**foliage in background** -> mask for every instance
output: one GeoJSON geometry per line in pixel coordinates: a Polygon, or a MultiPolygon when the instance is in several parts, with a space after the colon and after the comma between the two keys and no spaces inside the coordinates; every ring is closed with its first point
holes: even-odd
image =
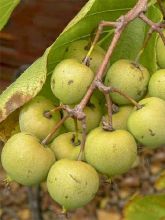
{"type": "Polygon", "coordinates": [[[131,201],[129,203],[125,208],[124,213],[124,220],[165,220],[165,195],[148,195],[150,196],[141,197],[143,196],[138,196],[136,197],[131,201]]]}

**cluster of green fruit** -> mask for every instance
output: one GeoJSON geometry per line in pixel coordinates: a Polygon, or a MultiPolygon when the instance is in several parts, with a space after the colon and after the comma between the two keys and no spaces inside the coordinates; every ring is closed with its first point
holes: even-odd
{"type": "MultiPolygon", "coordinates": [[[[63,127],[58,129],[51,141],[46,145],[43,144],[43,139],[49,135],[54,127],[67,112],[52,111],[55,107],[51,101],[44,97],[38,96],[25,105],[20,111],[19,122],[21,132],[14,135],[8,140],[3,149],[1,157],[3,167],[11,179],[23,185],[36,185],[47,180],[48,191],[53,199],[61,205],[67,210],[71,210],[82,206],[88,203],[95,195],[99,187],[99,179],[98,172],[111,178],[124,173],[131,169],[137,158],[137,144],[141,144],[144,146],[154,148],[165,145],[165,69],[160,69],[151,76],[146,68],[131,61],[127,60],[117,60],[107,71],[105,78],[105,85],[114,87],[126,94],[139,103],[140,108],[133,107],[130,101],[120,94],[114,92],[110,94],[112,100],[118,107],[116,112],[112,114],[113,131],[104,130],[101,125],[101,120],[104,115],[104,121],[107,118],[104,98],[97,90],[92,96],[84,111],[86,115],[87,127],[87,138],[82,162],[77,160],[80,151],[80,147],[82,140],[82,126],[78,121],[78,131],[75,131],[75,126],[74,119],[70,118],[65,121],[63,127]]],[[[68,105],[72,108],[80,102],[94,78],[94,76],[104,58],[105,52],[101,47],[96,46],[90,56],[89,66],[82,63],[83,59],[86,55],[89,49],[88,43],[85,39],[73,43],[67,48],[64,56],[64,60],[57,65],[52,75],[51,82],[52,91],[62,104],[68,105]]],[[[161,40],[158,40],[157,49],[158,63],[161,68],[165,68],[165,59],[162,51],[161,40]]]]}

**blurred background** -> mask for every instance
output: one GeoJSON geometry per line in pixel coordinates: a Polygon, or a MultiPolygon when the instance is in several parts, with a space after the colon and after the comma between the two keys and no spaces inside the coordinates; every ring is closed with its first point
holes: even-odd
{"type": "MultiPolygon", "coordinates": [[[[61,214],[61,209],[50,197],[47,192],[45,184],[42,184],[40,189],[23,187],[15,183],[8,184],[4,181],[6,177],[0,164],[0,220],[58,220],[62,219],[81,220],[119,220],[123,219],[122,212],[123,207],[127,204],[128,200],[139,193],[144,195],[160,193],[156,188],[154,184],[157,178],[165,167],[165,149],[161,148],[153,151],[139,149],[139,160],[140,166],[136,167],[126,174],[116,179],[110,184],[106,182],[103,177],[100,189],[95,199],[85,207],[69,214],[67,217],[61,214]]],[[[16,77],[18,69],[25,64],[30,64],[37,58],[42,55],[46,48],[51,45],[70,20],[74,17],[81,8],[88,0],[22,0],[21,2],[15,10],[6,26],[0,34],[0,91],[6,88],[16,77]]]]}

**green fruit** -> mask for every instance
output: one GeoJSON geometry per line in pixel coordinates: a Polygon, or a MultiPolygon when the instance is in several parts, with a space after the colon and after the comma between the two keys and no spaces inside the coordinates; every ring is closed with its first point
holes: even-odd
{"type": "MultiPolygon", "coordinates": [[[[90,100],[90,102],[84,109],[84,113],[86,114],[87,132],[88,132],[98,126],[100,122],[102,115],[102,111],[98,101],[96,97],[94,96],[92,96],[90,100]]],[[[75,127],[74,120],[73,118],[68,118],[64,123],[65,128],[69,131],[75,131],[75,127]]],[[[82,131],[82,124],[79,120],[78,122],[78,128],[81,133],[82,131]]],[[[72,108],[75,106],[71,106],[72,108]]],[[[64,114],[66,114],[65,112],[64,114]]]]}
{"type": "MultiPolygon", "coordinates": [[[[22,132],[26,132],[31,134],[34,136],[35,136],[41,140],[45,138],[52,130],[55,125],[60,119],[61,117],[59,112],[57,112],[53,113],[51,117],[48,118],[44,116],[44,113],[55,108],[55,107],[52,102],[44,97],[40,96],[37,96],[24,106],[20,112],[19,119],[20,129],[22,132]]],[[[56,136],[58,135],[59,131],[60,130],[58,130],[55,135],[56,136]]]]}
{"type": "Polygon", "coordinates": [[[48,172],[50,168],[55,161],[55,157],[53,151],[47,147],[42,146],[40,143],[39,139],[38,139],[27,133],[18,133],[13,136],[8,140],[3,148],[1,156],[2,165],[4,169],[11,178],[12,179],[21,184],[29,186],[38,184],[46,179],[48,172]]]}
{"type": "Polygon", "coordinates": [[[81,134],[78,134],[78,139],[79,139],[76,144],[75,135],[75,133],[73,132],[69,132],[60,135],[54,139],[50,146],[53,151],[54,151],[55,155],[55,156],[57,160],[65,158],[72,159],[76,160],[80,151],[80,147],[82,136],[81,134]],[[75,157],[73,158],[73,152],[76,148],[79,149],[75,152],[77,152],[77,155],[74,155],[75,157]]]}
{"type": "Polygon", "coordinates": [[[77,60],[73,59],[65,59],[56,66],[52,75],[51,81],[51,85],[52,91],[56,97],[60,99],[60,101],[64,104],[77,104],[82,99],[91,83],[94,77],[94,74],[90,68],[85,65],[78,62],[77,60]]]}
{"type": "Polygon", "coordinates": [[[133,136],[127,131],[123,130],[118,130],[110,132],[104,130],[100,127],[98,127],[90,132],[87,138],[85,146],[85,160],[100,172],[110,177],[124,173],[128,171],[129,170],[136,159],[137,153],[137,146],[133,136]]]}
{"type": "MultiPolygon", "coordinates": [[[[127,121],[130,114],[133,108],[132,106],[121,106],[123,107],[119,107],[119,111],[113,114],[112,117],[112,121],[113,127],[115,130],[119,129],[123,130],[127,130],[127,121]]],[[[105,119],[107,119],[107,115],[106,114],[105,119]]]]}
{"type": "Polygon", "coordinates": [[[127,125],[128,129],[140,143],[146,146],[157,147],[155,146],[160,146],[165,144],[165,101],[159,98],[155,97],[149,97],[151,98],[147,98],[140,101],[139,104],[143,106],[142,108],[138,110],[135,108],[133,112],[130,115],[128,119],[127,125]]]}
{"type": "Polygon", "coordinates": [[[148,87],[150,96],[158,97],[165,100],[165,69],[163,69],[156,71],[151,77],[150,82],[149,80],[149,85],[148,87]]]}
{"type": "MultiPolygon", "coordinates": [[[[161,68],[165,68],[165,46],[161,38],[160,37],[159,35],[157,42],[156,48],[157,60],[158,64],[160,67],[161,68]]],[[[165,34],[165,30],[163,33],[165,34]]]]}
{"type": "MultiPolygon", "coordinates": [[[[145,94],[147,90],[147,86],[149,81],[150,76],[148,70],[142,66],[141,65],[137,67],[133,62],[134,61],[127,60],[121,59],[123,60],[119,60],[112,65],[108,71],[106,76],[105,83],[107,86],[111,86],[116,88],[120,90],[124,93],[128,95],[137,101],[141,99],[145,94]]],[[[117,93],[110,93],[112,98],[113,102],[119,104],[119,105],[130,104],[130,101],[125,98],[117,93]]]]}
{"type": "Polygon", "coordinates": [[[97,173],[94,169],[94,168],[87,164],[81,161],[74,161],[66,159],[62,159],[62,160],[57,161],[51,168],[48,175],[47,182],[48,191],[53,199],[67,210],[72,210],[77,208],[82,207],[92,200],[98,190],[99,184],[99,178],[97,173]]]}
{"type": "MultiPolygon", "coordinates": [[[[70,45],[66,50],[65,56],[63,57],[68,58],[72,58],[77,59],[81,63],[87,54],[90,48],[89,49],[89,44],[87,40],[80,40],[72,43],[70,45]]],[[[100,46],[96,45],[93,51],[90,56],[90,61],[89,65],[91,69],[92,69],[94,73],[96,73],[99,67],[103,61],[105,54],[105,52],[100,46]]]]}

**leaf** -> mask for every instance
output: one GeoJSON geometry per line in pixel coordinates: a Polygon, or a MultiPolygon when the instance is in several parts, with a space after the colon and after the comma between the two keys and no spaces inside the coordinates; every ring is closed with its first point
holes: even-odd
{"type": "Polygon", "coordinates": [[[165,218],[165,195],[150,195],[145,197],[139,196],[135,197],[132,201],[128,202],[130,203],[125,207],[124,212],[124,220],[164,220],[165,218]]]}
{"type": "Polygon", "coordinates": [[[1,123],[0,124],[0,141],[4,142],[4,143],[9,139],[12,134],[17,133],[17,130],[19,133],[19,122],[18,124],[19,111],[16,111],[12,113],[6,120],[1,123]]]}
{"type": "MultiPolygon", "coordinates": [[[[150,73],[154,73],[157,69],[157,65],[156,50],[157,35],[158,35],[157,33],[153,33],[151,38],[150,39],[146,48],[145,49],[143,55],[142,53],[141,61],[144,66],[148,69],[150,73]]],[[[156,22],[160,22],[163,18],[162,14],[158,8],[154,6],[150,7],[150,11],[149,9],[147,15],[152,21],[156,22]]],[[[147,26],[146,25],[145,34],[147,34],[149,27],[147,26]]]]}
{"type": "Polygon", "coordinates": [[[157,190],[164,190],[165,188],[165,171],[163,172],[162,173],[158,179],[157,180],[155,186],[157,190]]]}
{"type": "Polygon", "coordinates": [[[145,23],[139,19],[136,19],[130,23],[123,33],[121,38],[115,50],[111,60],[111,63],[113,63],[118,60],[121,59],[127,59],[134,60],[136,57],[143,44],[144,39],[145,35],[145,23]]]}
{"type": "Polygon", "coordinates": [[[15,7],[19,4],[20,0],[0,0],[0,29],[1,31],[3,27],[4,27],[8,20],[15,7]]]}
{"type": "Polygon", "coordinates": [[[47,67],[47,59],[48,51],[50,50],[47,50],[44,55],[32,64],[20,77],[3,92],[0,97],[0,122],[7,118],[7,116],[35,96],[41,89],[46,79],[47,67]]]}

